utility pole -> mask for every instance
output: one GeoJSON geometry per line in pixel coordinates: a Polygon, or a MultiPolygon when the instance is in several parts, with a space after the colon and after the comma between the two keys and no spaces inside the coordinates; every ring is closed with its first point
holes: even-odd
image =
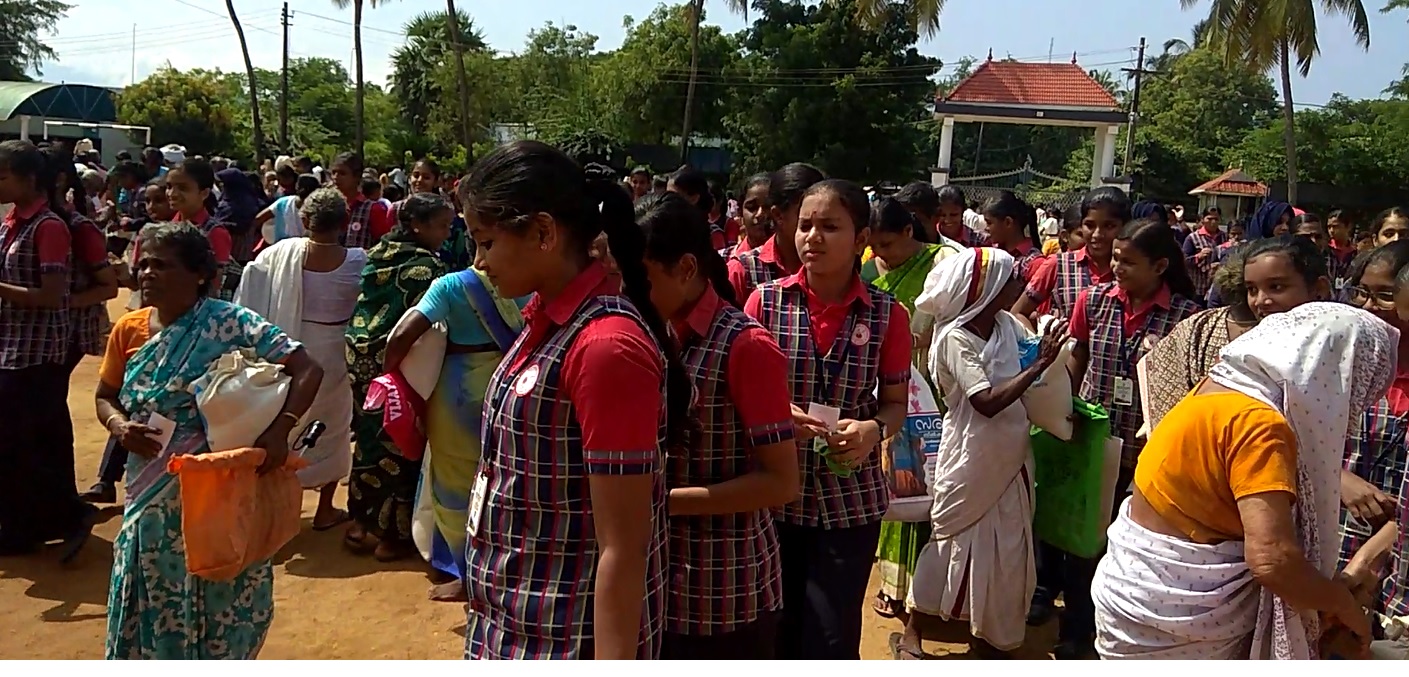
{"type": "Polygon", "coordinates": [[[1144,59],[1147,45],[1145,37],[1141,37],[1138,48],[1136,68],[1121,69],[1128,74],[1133,74],[1134,80],[1129,110],[1129,119],[1122,171],[1126,176],[1131,176],[1131,167],[1133,155],[1133,144],[1139,116],[1140,94],[1142,83],[1142,75],[1157,75],[1158,71],[1146,70],[1144,59]]]}
{"type": "Polygon", "coordinates": [[[131,78],[129,84],[134,86],[136,83],[135,79],[136,57],[136,44],[137,24],[134,23],[132,29],[131,69],[131,78]]]}
{"type": "Polygon", "coordinates": [[[283,37],[280,108],[280,145],[286,154],[291,152],[288,127],[289,70],[289,44],[290,14],[288,4],[284,1],[281,12],[281,21],[283,37]]]}

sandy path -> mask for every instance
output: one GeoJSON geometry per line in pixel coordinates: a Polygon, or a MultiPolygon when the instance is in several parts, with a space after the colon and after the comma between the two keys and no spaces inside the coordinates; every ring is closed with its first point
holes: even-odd
{"type": "MultiPolygon", "coordinates": [[[[416,560],[389,564],[351,555],[340,546],[341,530],[318,533],[306,528],[276,559],[275,620],[261,657],[277,659],[453,659],[462,656],[464,616],[459,604],[438,604],[426,601],[426,567],[416,560]]],[[[112,558],[111,544],[120,522],[119,508],[110,508],[77,561],[60,569],[53,551],[30,557],[0,560],[0,659],[100,659],[103,653],[107,591],[112,558]]],[[[106,434],[93,412],[92,391],[97,379],[98,359],[86,358],[73,375],[69,404],[74,419],[79,490],[85,489],[95,480],[106,434]]],[[[868,659],[889,659],[888,637],[902,628],[899,621],[881,618],[867,610],[861,657],[868,659]]],[[[932,635],[951,642],[926,641],[926,650],[937,657],[963,657],[966,647],[952,642],[963,635],[959,628],[938,628],[932,635]]],[[[1055,631],[1051,624],[1031,635],[1023,657],[1042,657],[1055,631]]],[[[311,523],[317,495],[305,493],[304,525],[311,523]]],[[[115,302],[110,309],[116,318],[123,308],[115,302]]]]}

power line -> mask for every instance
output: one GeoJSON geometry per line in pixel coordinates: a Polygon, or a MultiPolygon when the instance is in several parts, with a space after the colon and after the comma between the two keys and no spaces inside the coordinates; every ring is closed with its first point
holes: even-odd
{"type": "MultiPolygon", "coordinates": [[[[228,21],[230,17],[225,13],[212,10],[192,3],[185,0],[170,0],[173,2],[208,14],[226,19],[228,21]]],[[[273,30],[257,26],[253,26],[257,30],[277,37],[281,35],[273,30]]]]}

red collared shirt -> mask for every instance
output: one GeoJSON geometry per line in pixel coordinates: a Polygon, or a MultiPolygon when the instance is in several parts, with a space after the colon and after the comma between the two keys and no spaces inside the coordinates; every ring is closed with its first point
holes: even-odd
{"type": "Polygon", "coordinates": [[[179,213],[177,217],[178,221],[189,223],[206,231],[217,265],[224,265],[230,262],[233,248],[233,238],[223,225],[217,224],[208,229],[204,228],[211,218],[206,209],[202,209],[190,219],[179,213]]]}
{"type": "MultiPolygon", "coordinates": [[[[747,274],[743,264],[734,258],[730,258],[727,263],[728,279],[736,291],[736,296],[745,297],[744,290],[751,290],[747,278],[747,274]]],[[[758,260],[775,268],[783,268],[783,264],[778,258],[776,250],[776,234],[758,248],[758,260]]],[[[790,270],[788,274],[796,274],[799,270],[790,270]]]]}
{"type": "Polygon", "coordinates": [[[752,249],[752,246],[746,237],[740,239],[731,253],[730,259],[736,256],[752,249]]]}
{"type": "MultiPolygon", "coordinates": [[[[66,224],[56,216],[45,219],[35,227],[34,241],[41,274],[56,274],[68,272],[68,257],[72,244],[72,237],[66,224]]],[[[19,230],[16,226],[22,221],[27,222],[49,206],[46,200],[40,199],[25,205],[15,205],[0,223],[0,254],[8,250],[11,243],[18,234],[19,230]]]]}
{"type": "MultiPolygon", "coordinates": [[[[370,242],[374,245],[380,241],[391,229],[394,224],[391,217],[391,211],[384,201],[375,201],[370,204],[367,227],[369,228],[371,238],[370,242]]],[[[346,196],[350,215],[361,203],[369,201],[359,193],[352,196],[346,196]]]]}
{"type": "MultiPolygon", "coordinates": [[[[777,440],[780,426],[785,426],[791,438],[791,396],[788,389],[789,365],[781,349],[768,331],[758,325],[742,331],[729,347],[725,378],[729,394],[750,439],[756,444],[767,444],[777,440]]],[[[674,328],[682,344],[707,336],[723,302],[713,288],[707,288],[683,322],[674,322],[674,328]]]]}
{"type": "MultiPolygon", "coordinates": [[[[871,299],[859,276],[854,276],[852,285],[842,300],[836,303],[830,303],[816,295],[807,285],[805,271],[800,271],[780,281],[783,286],[796,286],[803,290],[808,301],[808,313],[814,348],[833,345],[854,304],[870,305],[871,299]]],[[[909,327],[909,313],[899,301],[893,300],[889,323],[881,340],[880,355],[880,370],[883,379],[899,374],[908,375],[911,363],[912,339],[909,327]]],[[[762,310],[761,297],[756,289],[745,304],[744,312],[751,317],[758,318],[762,310]]]]}
{"type": "MultiPolygon", "coordinates": [[[[582,434],[584,460],[589,467],[624,461],[624,451],[658,448],[658,415],[663,403],[659,390],[664,374],[658,363],[660,351],[652,337],[630,318],[614,315],[595,319],[584,327],[564,357],[562,379],[564,391],[574,406],[582,434]]],[[[543,343],[552,330],[565,324],[588,297],[620,294],[620,282],[594,261],[566,286],[560,295],[545,304],[536,294],[523,310],[526,323],[522,349],[506,373],[514,373],[534,349],[543,343]]],[[[651,471],[648,467],[615,474],[637,474],[651,471]]]]}
{"type": "MultiPolygon", "coordinates": [[[[1162,284],[1160,290],[1150,299],[1137,308],[1132,309],[1126,291],[1118,285],[1112,286],[1106,295],[1119,300],[1123,309],[1122,332],[1125,337],[1132,337],[1139,333],[1152,309],[1156,308],[1169,309],[1171,305],[1171,291],[1167,285],[1162,284]]],[[[1091,289],[1082,291],[1075,303],[1069,326],[1071,337],[1081,341],[1089,341],[1091,328],[1087,325],[1086,308],[1091,289]]]]}
{"type": "Polygon", "coordinates": [[[1005,250],[1015,258],[1015,267],[1014,272],[1021,278],[1024,283],[1030,283],[1042,269],[1045,258],[1041,255],[1041,250],[1034,246],[1030,239],[1024,238],[1013,247],[1005,250]]]}
{"type": "MultiPolygon", "coordinates": [[[[1060,255],[1048,257],[1036,269],[1026,291],[1027,296],[1037,303],[1042,303],[1048,300],[1055,288],[1057,281],[1057,270],[1056,261],[1060,255]]],[[[1091,277],[1092,285],[1115,281],[1113,270],[1108,264],[1104,269],[1099,268],[1094,261],[1089,258],[1087,251],[1084,247],[1074,252],[1074,257],[1077,263],[1085,268],[1091,277]]]]}

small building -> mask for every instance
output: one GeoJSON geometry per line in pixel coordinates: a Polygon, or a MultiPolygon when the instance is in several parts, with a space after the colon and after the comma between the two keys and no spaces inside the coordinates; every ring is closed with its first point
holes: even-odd
{"type": "Polygon", "coordinates": [[[145,129],[118,125],[114,91],[105,87],[80,84],[0,81],[0,139],[62,139],[71,143],[83,137],[92,140],[95,149],[99,150],[105,163],[112,164],[118,151],[140,149],[146,142],[145,129]]]}
{"type": "Polygon", "coordinates": [[[1189,191],[1189,195],[1198,197],[1198,214],[1202,214],[1207,208],[1216,207],[1220,210],[1224,221],[1233,221],[1254,213],[1268,196],[1269,189],[1267,185],[1246,174],[1239,167],[1227,171],[1215,178],[1189,191]]]}
{"type": "Polygon", "coordinates": [[[1077,64],[1075,54],[1069,63],[1035,63],[993,59],[990,51],[988,59],[951,91],[943,94],[935,102],[935,117],[943,123],[937,165],[932,171],[932,183],[937,186],[950,183],[954,124],[964,122],[1080,127],[1090,128],[1096,137],[1090,186],[1114,185],[1129,190],[1129,178],[1113,176],[1119,126],[1127,121],[1128,116],[1114,96],[1077,64]]]}

